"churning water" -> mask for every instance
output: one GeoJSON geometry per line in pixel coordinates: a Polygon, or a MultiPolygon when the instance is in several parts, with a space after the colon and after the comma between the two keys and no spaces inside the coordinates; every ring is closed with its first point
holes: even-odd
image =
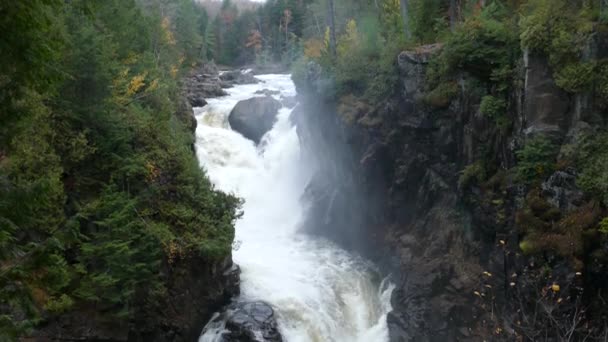
{"type": "MultiPolygon", "coordinates": [[[[388,340],[386,315],[390,310],[391,285],[380,280],[370,264],[325,240],[298,232],[307,205],[301,199],[312,171],[301,158],[299,142],[295,128],[289,120],[290,110],[282,107],[273,129],[265,136],[259,147],[229,128],[228,115],[238,101],[253,97],[255,92],[263,89],[278,90],[281,94],[274,97],[295,95],[295,89],[289,75],[264,75],[259,77],[265,83],[237,86],[228,90],[229,96],[209,100],[208,106],[194,109],[198,122],[196,147],[199,160],[213,183],[221,190],[232,193],[244,199],[244,215],[236,224],[236,246],[233,257],[242,270],[241,279],[241,301],[261,300],[273,305],[281,332],[287,342],[380,342],[388,340]]],[[[215,341],[218,332],[211,329],[199,341],[215,341]]]]}

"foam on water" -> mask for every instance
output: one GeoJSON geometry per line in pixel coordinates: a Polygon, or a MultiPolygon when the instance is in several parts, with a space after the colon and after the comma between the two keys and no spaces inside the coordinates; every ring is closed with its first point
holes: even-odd
{"type": "MultiPolygon", "coordinates": [[[[289,75],[262,75],[262,84],[237,86],[228,90],[229,96],[209,100],[208,106],[194,109],[198,122],[196,147],[198,157],[213,183],[221,190],[231,192],[244,199],[244,216],[236,223],[236,238],[238,247],[232,255],[241,268],[241,296],[238,300],[263,300],[274,307],[282,334],[288,342],[387,342],[386,314],[390,311],[390,294],[393,286],[379,279],[371,264],[329,242],[297,232],[305,211],[305,204],[301,199],[311,172],[301,159],[299,142],[296,132],[289,119],[291,110],[282,107],[273,129],[265,136],[260,148],[230,129],[227,118],[237,102],[254,96],[255,91],[264,89],[277,90],[284,96],[295,96],[295,89],[289,75]]],[[[207,328],[208,333],[201,337],[200,342],[213,342],[224,328],[222,323],[207,328]]]]}

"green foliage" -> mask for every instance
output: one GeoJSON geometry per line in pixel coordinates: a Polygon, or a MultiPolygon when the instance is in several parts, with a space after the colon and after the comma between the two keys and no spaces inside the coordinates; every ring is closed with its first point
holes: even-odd
{"type": "Polygon", "coordinates": [[[526,142],[523,148],[517,151],[516,154],[518,161],[516,168],[517,178],[524,182],[531,183],[544,178],[554,171],[555,165],[555,158],[559,148],[547,137],[542,135],[538,135],[526,142]]]}
{"type": "Polygon", "coordinates": [[[506,110],[506,101],[503,99],[497,98],[491,95],[487,95],[482,98],[479,109],[480,113],[491,118],[495,118],[503,115],[506,110]]]}
{"type": "Polygon", "coordinates": [[[469,188],[472,184],[479,184],[487,179],[487,175],[486,168],[482,161],[477,161],[467,166],[462,170],[458,181],[458,185],[460,189],[465,189],[469,188]]]}
{"type": "Polygon", "coordinates": [[[459,93],[459,89],[457,83],[448,81],[441,83],[431,91],[425,94],[423,98],[423,102],[433,107],[438,108],[443,108],[448,107],[451,102],[459,93]]]}
{"type": "Polygon", "coordinates": [[[580,169],[580,172],[577,179],[577,184],[588,193],[591,194],[604,203],[604,205],[608,205],[608,133],[604,132],[588,136],[578,149],[577,163],[580,169]]]}
{"type": "MultiPolygon", "coordinates": [[[[391,94],[394,90],[398,81],[398,72],[396,62],[396,58],[400,50],[398,45],[381,43],[386,42],[382,36],[375,36],[375,39],[371,36],[372,32],[360,33],[356,20],[352,20],[347,23],[345,33],[338,37],[337,56],[335,60],[328,58],[320,58],[325,70],[331,70],[335,78],[338,96],[345,94],[352,94],[363,96],[366,100],[374,102],[382,100],[391,94]],[[378,45],[383,46],[378,50],[378,45]]],[[[367,26],[371,21],[363,21],[367,26]]]]}
{"type": "Polygon", "coordinates": [[[598,231],[599,230],[602,234],[608,234],[608,218],[603,218],[600,222],[598,231]]]}
{"type": "Polygon", "coordinates": [[[553,68],[557,85],[569,92],[574,93],[593,91],[598,84],[597,94],[601,99],[606,93],[602,83],[607,77],[605,66],[605,61],[584,61],[582,57],[594,29],[594,14],[597,4],[573,2],[564,0],[534,0],[527,3],[523,9],[524,14],[521,19],[520,24],[522,29],[521,38],[522,47],[530,50],[534,53],[547,56],[550,64],[553,68]]]}
{"type": "Polygon", "coordinates": [[[234,236],[233,224],[238,215],[239,200],[215,190],[200,168],[191,148],[192,136],[178,116],[178,78],[190,63],[196,63],[201,46],[197,9],[190,0],[142,3],[132,0],[111,0],[100,2],[77,0],[68,2],[38,0],[24,5],[9,6],[11,17],[0,19],[4,34],[0,39],[2,51],[10,51],[0,71],[0,117],[4,125],[0,125],[0,295],[0,340],[13,340],[46,318],[61,314],[75,307],[88,307],[111,319],[115,317],[132,318],[147,306],[161,301],[165,284],[161,269],[180,259],[218,260],[229,254],[234,236]]]}
{"type": "Polygon", "coordinates": [[[596,70],[595,63],[588,62],[586,63],[571,63],[556,71],[555,76],[555,80],[557,85],[567,91],[573,93],[582,92],[588,90],[592,87],[596,70]]]}
{"type": "Polygon", "coordinates": [[[504,99],[489,95],[487,95],[482,98],[480,105],[479,110],[481,114],[486,116],[494,121],[495,125],[504,133],[509,127],[510,121],[507,116],[507,101],[504,99]]]}
{"type": "Polygon", "coordinates": [[[410,0],[410,26],[413,38],[418,42],[423,43],[434,43],[437,39],[449,27],[442,12],[442,0],[410,0]]]}
{"type": "Polygon", "coordinates": [[[510,81],[508,77],[498,77],[502,75],[509,76],[518,55],[517,42],[517,29],[512,23],[505,19],[506,14],[505,9],[493,2],[485,8],[480,15],[470,17],[451,34],[445,43],[440,55],[432,61],[428,75],[430,82],[437,84],[443,79],[452,77],[454,73],[465,71],[485,82],[501,83],[510,81]]]}

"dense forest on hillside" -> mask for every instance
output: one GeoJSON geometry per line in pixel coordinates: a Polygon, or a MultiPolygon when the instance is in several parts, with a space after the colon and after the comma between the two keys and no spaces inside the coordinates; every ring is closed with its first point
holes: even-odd
{"type": "MultiPolygon", "coordinates": [[[[594,269],[603,271],[608,258],[608,57],[588,48],[592,39],[608,31],[608,0],[270,0],[257,4],[226,0],[219,2],[183,0],[33,0],[0,2],[0,244],[0,342],[29,333],[50,318],[72,311],[100,312],[106,321],[131,320],[166,297],[166,270],[191,259],[220,260],[231,254],[235,221],[240,215],[240,199],[215,190],[193,155],[191,118],[179,81],[202,64],[211,62],[230,67],[278,65],[291,72],[300,91],[307,91],[310,68],[318,67],[323,100],[335,104],[346,122],[354,121],[353,111],[376,108],[401,89],[398,61],[400,51],[433,49],[425,74],[424,95],[415,99],[429,108],[444,109],[464,91],[479,97],[478,114],[487,119],[498,140],[515,134],[514,101],[522,84],[523,55],[538,55],[546,59],[556,84],[568,100],[583,95],[592,103],[592,113],[584,113],[593,128],[567,141],[548,134],[531,134],[513,146],[514,158],[510,164],[501,162],[492,147],[476,149],[476,157],[460,170],[458,186],[464,204],[479,205],[470,199],[491,188],[489,203],[505,225],[503,180],[515,182],[526,196],[512,218],[519,237],[517,253],[543,260],[561,258],[579,273],[594,269]],[[572,213],[560,213],[539,195],[542,182],[556,171],[576,168],[576,185],[585,193],[584,204],[572,213]]],[[[595,276],[587,281],[598,286],[584,298],[590,303],[603,288],[595,276]]]]}
{"type": "Polygon", "coordinates": [[[131,318],[143,309],[155,305],[166,295],[164,268],[199,255],[204,260],[220,259],[230,253],[234,233],[233,224],[238,215],[239,200],[215,190],[200,168],[192,150],[193,138],[189,128],[191,112],[183,108],[178,81],[198,59],[198,25],[194,3],[188,0],[164,1],[141,1],[131,0],[91,1],[36,0],[0,4],[1,53],[0,86],[0,340],[8,342],[51,316],[74,310],[94,310],[107,316],[106,320],[131,318]]]}

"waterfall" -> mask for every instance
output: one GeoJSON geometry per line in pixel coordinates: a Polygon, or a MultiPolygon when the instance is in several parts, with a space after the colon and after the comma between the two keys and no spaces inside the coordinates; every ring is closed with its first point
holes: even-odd
{"type": "MultiPolygon", "coordinates": [[[[259,146],[231,130],[228,123],[228,115],[238,101],[253,97],[258,90],[267,89],[280,91],[275,97],[295,95],[295,89],[289,75],[266,75],[258,77],[265,82],[253,85],[240,85],[228,90],[229,96],[209,100],[207,106],[195,109],[198,126],[196,133],[197,156],[212,182],[221,190],[232,193],[244,199],[244,215],[236,224],[236,240],[233,258],[242,268],[240,301],[263,300],[274,308],[282,335],[289,342],[380,342],[388,340],[386,315],[391,309],[390,304],[391,284],[381,279],[372,264],[326,240],[302,233],[298,230],[307,206],[301,199],[312,171],[302,159],[296,130],[289,119],[291,109],[282,108],[273,129],[266,134],[259,146]]],[[[207,330],[200,341],[213,341],[223,326],[217,326],[207,330]]]]}

